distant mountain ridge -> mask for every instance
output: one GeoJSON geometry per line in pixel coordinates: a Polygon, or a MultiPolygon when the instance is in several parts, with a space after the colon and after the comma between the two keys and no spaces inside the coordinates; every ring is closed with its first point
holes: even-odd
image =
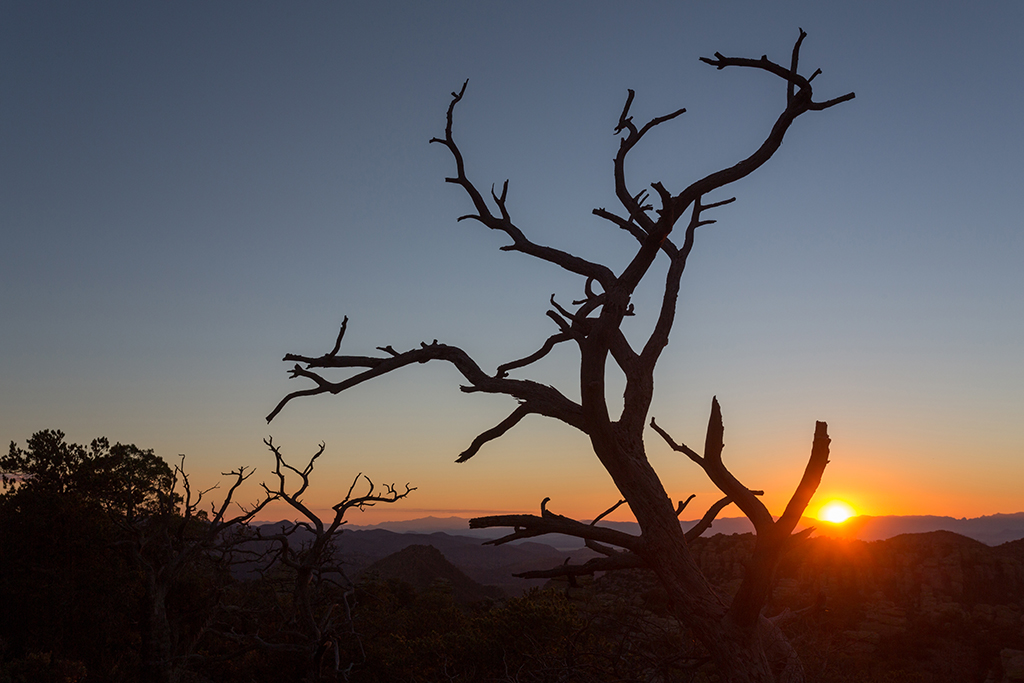
{"type": "MultiPolygon", "coordinates": [[[[545,580],[527,580],[515,578],[512,574],[557,566],[569,559],[575,564],[597,556],[576,538],[553,535],[496,546],[482,544],[485,540],[497,538],[508,533],[507,529],[468,529],[468,519],[456,517],[428,518],[370,526],[346,526],[346,531],[337,537],[337,546],[349,576],[355,578],[374,563],[413,545],[432,546],[448,561],[478,584],[498,587],[508,595],[519,595],[529,588],[545,584],[545,580]]],[[[1000,546],[1010,542],[1024,545],[1024,512],[1012,514],[1000,514],[970,519],[934,516],[909,516],[855,517],[840,525],[804,517],[801,527],[815,526],[815,536],[866,541],[882,541],[902,536],[935,532],[950,532],[989,546],[1000,546]]],[[[750,523],[744,518],[717,519],[703,539],[720,539],[729,543],[732,536],[753,532],[750,523]]],[[[601,526],[608,526],[633,535],[640,533],[636,522],[601,522],[601,526]]],[[[265,528],[292,526],[291,521],[258,525],[265,528]]],[[[401,562],[408,563],[411,558],[426,562],[429,558],[411,555],[401,562]]],[[[300,530],[295,537],[295,542],[302,542],[305,534],[300,530]]],[[[683,528],[689,528],[694,522],[683,521],[683,528]]],[[[250,569],[238,569],[242,576],[250,569]]]]}
{"type": "Polygon", "coordinates": [[[1008,514],[998,514],[973,518],[956,518],[941,516],[858,516],[838,525],[818,520],[804,520],[810,525],[815,526],[820,534],[853,538],[866,541],[883,540],[910,533],[926,533],[936,531],[948,531],[994,546],[1024,538],[1024,512],[1008,514]]]}
{"type": "MultiPolygon", "coordinates": [[[[1024,511],[1010,514],[998,514],[973,518],[956,518],[945,516],[860,516],[852,518],[841,524],[833,524],[822,520],[806,517],[801,520],[801,528],[812,526],[816,528],[817,534],[869,541],[888,539],[905,533],[925,533],[935,531],[950,531],[992,546],[1024,538],[1024,511]]],[[[356,530],[383,529],[398,533],[445,533],[472,538],[489,539],[500,537],[509,531],[504,529],[469,529],[469,519],[452,516],[443,518],[430,516],[426,518],[364,526],[348,525],[347,529],[356,530]]],[[[705,535],[751,533],[754,528],[744,516],[717,519],[705,535]]],[[[536,539],[540,543],[563,549],[571,549],[583,545],[579,540],[567,537],[549,536],[536,539]]],[[[634,522],[601,522],[601,526],[606,526],[637,535],[640,527],[634,522]]],[[[683,528],[690,528],[697,520],[681,521],[683,528]]]]}

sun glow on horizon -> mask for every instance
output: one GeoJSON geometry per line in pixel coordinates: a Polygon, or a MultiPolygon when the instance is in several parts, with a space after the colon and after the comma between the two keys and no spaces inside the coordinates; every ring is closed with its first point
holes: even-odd
{"type": "Polygon", "coordinates": [[[818,519],[832,523],[839,524],[856,515],[856,511],[848,504],[839,500],[832,500],[824,505],[818,512],[818,519]]]}

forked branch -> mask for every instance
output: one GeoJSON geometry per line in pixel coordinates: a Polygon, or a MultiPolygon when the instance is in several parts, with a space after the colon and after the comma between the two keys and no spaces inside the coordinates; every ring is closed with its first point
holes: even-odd
{"type": "Polygon", "coordinates": [[[385,485],[383,492],[377,493],[373,480],[361,473],[356,475],[344,498],[331,507],[335,514],[333,519],[326,523],[316,514],[306,506],[302,499],[310,484],[310,478],[316,461],[325,452],[325,445],[322,441],[319,448],[302,470],[289,464],[278,446],[269,437],[263,440],[274,456],[276,484],[272,487],[264,481],[261,485],[268,495],[285,502],[304,517],[309,529],[318,539],[325,534],[329,536],[344,523],[344,517],[347,511],[354,508],[363,509],[381,503],[394,503],[407,497],[416,488],[406,484],[404,491],[400,491],[393,484],[385,485]],[[289,492],[287,472],[291,472],[299,478],[293,490],[289,492]],[[368,490],[361,495],[353,495],[360,480],[364,480],[368,490]]]}
{"type": "MultiPolygon", "coordinates": [[[[628,154],[652,128],[681,116],[686,110],[681,108],[669,114],[652,119],[638,130],[629,114],[636,93],[629,88],[627,99],[614,132],[617,136],[625,130],[629,133],[620,140],[619,148],[613,163],[613,170],[616,196],[629,215],[628,222],[636,222],[645,235],[642,244],[655,240],[660,248],[660,243],[667,235],[672,226],[661,221],[655,222],[647,214],[641,198],[645,193],[635,195],[627,188],[625,172],[625,161],[628,154]]],[[[663,203],[661,214],[667,208],[663,203]]]]}
{"type": "Polygon", "coordinates": [[[736,503],[752,523],[758,533],[765,533],[774,523],[770,514],[763,504],[756,498],[755,493],[740,483],[725,465],[722,459],[722,451],[724,447],[724,430],[721,411],[717,398],[713,398],[703,457],[684,444],[678,444],[652,419],[651,426],[668,444],[674,450],[685,454],[702,468],[714,484],[732,501],[736,503]]]}
{"type": "Polygon", "coordinates": [[[722,459],[724,429],[719,405],[715,397],[712,402],[704,453],[700,455],[686,445],[678,443],[652,419],[651,426],[672,449],[685,454],[702,468],[711,480],[727,496],[714,505],[698,524],[685,535],[690,541],[704,531],[720,510],[734,500],[754,525],[757,536],[753,556],[741,585],[730,607],[731,618],[746,628],[753,628],[770,590],[778,561],[790,542],[794,531],[819,484],[828,460],[830,440],[828,436],[826,423],[817,421],[810,457],[801,480],[782,515],[777,521],[773,520],[767,509],[756,497],[763,492],[749,490],[738,481],[726,467],[722,459]]]}
{"type": "MultiPolygon", "coordinates": [[[[853,99],[856,93],[851,92],[836,98],[821,102],[814,102],[811,81],[818,71],[810,78],[803,77],[794,69],[788,69],[763,56],[759,59],[725,57],[716,51],[714,58],[699,58],[703,62],[720,70],[731,66],[762,70],[782,78],[787,83],[787,107],[780,115],[768,136],[759,148],[751,155],[733,166],[711,174],[692,184],[673,199],[673,208],[678,216],[698,197],[748,175],[758,168],[773,155],[780,145],[789,126],[798,116],[808,111],[820,111],[853,99]]],[[[799,59],[799,51],[806,33],[801,30],[794,47],[791,63],[796,67],[799,59]]]]}

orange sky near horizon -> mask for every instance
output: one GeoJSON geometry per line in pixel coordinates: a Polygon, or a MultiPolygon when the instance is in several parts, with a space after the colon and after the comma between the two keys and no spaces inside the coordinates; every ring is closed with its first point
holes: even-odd
{"type": "MultiPolygon", "coordinates": [[[[496,443],[466,464],[454,464],[451,457],[418,459],[412,472],[395,483],[419,487],[405,500],[360,511],[352,509],[346,518],[352,524],[365,525],[427,517],[473,517],[493,514],[538,513],[541,499],[551,496],[547,509],[578,519],[591,519],[619,500],[610,479],[581,442],[573,452],[562,451],[560,459],[552,459],[538,443],[539,455],[515,452],[526,439],[509,437],[510,444],[496,443]],[[502,459],[519,459],[521,466],[511,467],[502,459]]],[[[868,460],[833,437],[829,466],[804,516],[816,517],[823,506],[836,499],[847,503],[861,516],[928,515],[969,518],[1024,510],[1019,492],[1010,477],[999,487],[980,472],[951,484],[915,468],[916,457],[882,453],[868,460]]],[[[764,488],[763,501],[774,516],[781,514],[799,480],[805,461],[799,453],[769,455],[758,464],[741,457],[730,458],[727,444],[725,461],[749,488],[764,488]]],[[[696,519],[721,496],[695,464],[672,452],[652,433],[648,441],[650,456],[671,497],[675,500],[697,493],[680,519],[696,519]]],[[[314,472],[307,500],[322,515],[331,516],[332,495],[342,490],[338,483],[351,484],[351,476],[339,481],[337,464],[331,461],[329,447],[321,467],[314,472]]],[[[265,510],[260,519],[271,520],[293,518],[279,503],[265,510]]],[[[607,519],[631,522],[632,517],[625,505],[607,519]]],[[[388,457],[369,457],[378,471],[387,470],[388,457]]],[[[723,518],[743,515],[732,505],[720,513],[723,518]]],[[[375,482],[391,481],[375,475],[375,482]]]]}

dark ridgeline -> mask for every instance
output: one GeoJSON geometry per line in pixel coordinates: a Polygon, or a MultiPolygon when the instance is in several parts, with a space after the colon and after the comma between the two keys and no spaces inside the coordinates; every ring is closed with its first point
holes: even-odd
{"type": "Polygon", "coordinates": [[[705,444],[700,452],[676,441],[651,418],[655,370],[674,325],[682,276],[699,229],[715,222],[710,212],[735,200],[716,193],[758,170],[778,151],[790,126],[803,114],[822,111],[853,99],[854,93],[816,102],[811,83],[822,71],[803,76],[797,67],[805,34],[801,29],[786,65],[770,60],[727,57],[719,53],[700,60],[718,69],[747,69],[778,79],[785,104],[762,143],[734,165],[703,175],[678,192],[656,182],[647,189],[628,188],[625,158],[651,130],[684,114],[684,108],[637,125],[631,113],[635,93],[630,90],[613,131],[622,137],[612,164],[618,213],[598,207],[592,213],[634,238],[637,245],[626,250],[621,271],[564,250],[537,244],[513,221],[507,202],[509,181],[488,196],[470,179],[453,131],[454,111],[465,95],[467,83],[451,97],[443,136],[430,140],[448,150],[456,168],[446,181],[462,188],[473,206],[472,212],[462,217],[504,234],[511,241],[501,250],[520,252],[578,277],[582,296],[560,305],[552,295],[547,313],[557,330],[530,354],[486,371],[461,348],[433,341],[403,352],[383,344],[373,356],[339,355],[348,320],[344,319],[332,350],[318,357],[287,353],[291,377],[309,380],[313,385],[286,395],[268,416],[270,422],[292,399],[322,394],[336,394],[406,366],[434,361],[449,362],[463,377],[462,391],[505,395],[517,403],[505,420],[478,435],[456,461],[464,463],[531,414],[552,418],[584,432],[601,464],[613,480],[623,500],[606,513],[627,502],[642,531],[640,537],[576,521],[547,510],[545,498],[539,515],[506,515],[472,519],[473,528],[506,527],[513,530],[495,544],[553,533],[579,537],[602,556],[582,564],[567,564],[531,574],[534,578],[588,575],[598,571],[643,567],[653,570],[667,594],[672,616],[685,624],[713,660],[720,675],[736,683],[804,680],[801,662],[777,624],[763,613],[777,564],[792,541],[793,532],[818,485],[828,460],[829,439],[825,422],[816,423],[809,460],[801,480],[781,517],[776,521],[753,492],[733,475],[723,461],[724,429],[720,405],[712,398],[705,444]],[[741,584],[730,602],[722,599],[700,571],[689,546],[724,507],[734,502],[756,528],[757,540],[741,584]],[[725,496],[708,510],[702,524],[684,534],[677,521],[686,504],[672,501],[647,457],[646,437],[648,425],[671,447],[695,462],[725,496]],[[562,344],[570,344],[579,365],[578,402],[544,381],[512,378],[562,344]],[[634,313],[634,295],[657,261],[667,269],[655,322],[641,348],[633,348],[623,322],[634,313]],[[612,363],[625,379],[622,414],[613,416],[609,405],[607,374],[612,363]],[[355,373],[332,382],[323,370],[351,369],[355,373]]]}
{"type": "MultiPolygon", "coordinates": [[[[1024,538],[1024,512],[1004,514],[996,514],[972,518],[959,518],[932,515],[884,516],[855,516],[839,524],[808,517],[803,518],[797,528],[815,527],[815,535],[857,539],[866,541],[883,540],[902,534],[938,531],[950,531],[992,546],[1024,538]]],[[[370,525],[349,525],[348,530],[386,530],[396,532],[431,533],[440,532],[488,540],[498,538],[505,533],[497,529],[468,529],[469,519],[454,517],[442,519],[429,517],[419,519],[370,525]]],[[[753,532],[753,525],[745,517],[717,517],[706,534],[741,534],[753,532]]],[[[583,546],[579,539],[547,534],[543,542],[557,547],[572,548],[583,546]]],[[[600,524],[629,534],[639,533],[639,526],[634,522],[601,520],[600,524]]],[[[692,529],[700,520],[687,520],[679,522],[684,530],[692,529]]]]}
{"type": "Polygon", "coordinates": [[[359,576],[373,563],[413,545],[431,546],[442,552],[445,557],[473,580],[486,585],[500,587],[504,594],[516,597],[531,588],[541,587],[547,583],[547,579],[524,579],[517,576],[537,567],[564,563],[568,559],[574,562],[583,562],[599,555],[585,547],[566,552],[541,542],[523,542],[495,547],[482,545],[480,539],[440,532],[427,534],[409,533],[396,533],[381,529],[348,531],[336,538],[336,548],[342,564],[351,576],[359,576]]]}

